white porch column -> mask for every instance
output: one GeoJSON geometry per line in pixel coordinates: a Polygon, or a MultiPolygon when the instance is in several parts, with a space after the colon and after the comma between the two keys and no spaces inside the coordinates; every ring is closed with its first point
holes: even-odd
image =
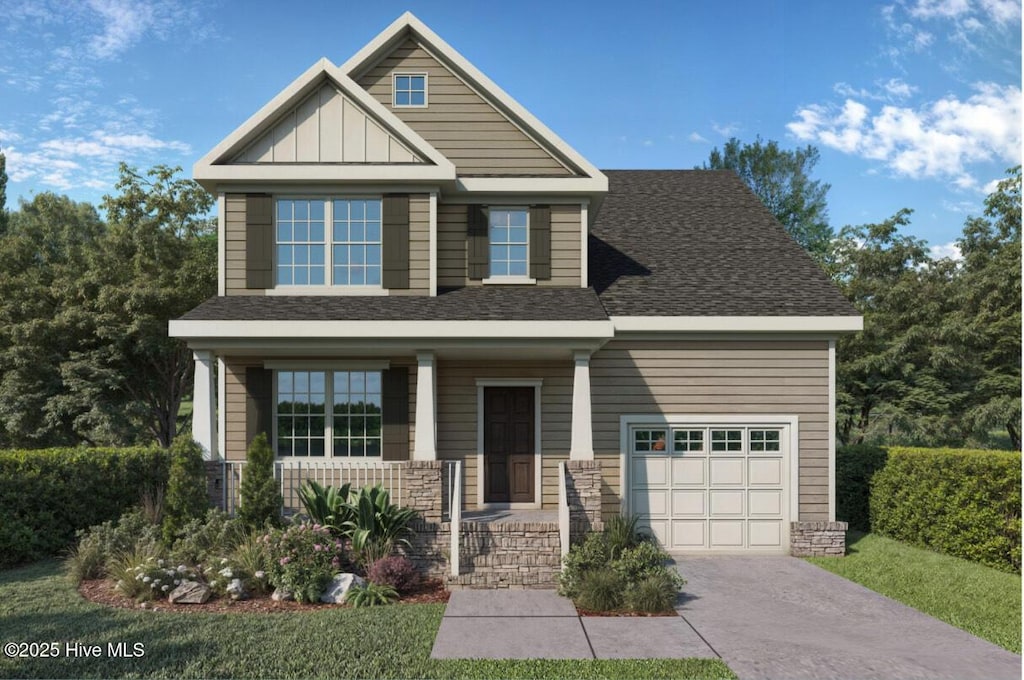
{"type": "Polygon", "coordinates": [[[592,429],[591,386],[589,367],[590,351],[574,351],[574,378],[573,387],[571,443],[569,455],[570,460],[594,460],[592,429]]]}
{"type": "Polygon", "coordinates": [[[192,438],[203,448],[205,460],[218,460],[217,413],[216,409],[217,397],[216,385],[213,380],[213,373],[212,366],[214,358],[213,353],[208,351],[195,351],[194,356],[194,387],[192,425],[192,438]]]}
{"type": "Polygon", "coordinates": [[[412,459],[420,461],[437,460],[436,444],[436,365],[434,352],[426,351],[417,352],[417,371],[415,437],[412,459]]]}

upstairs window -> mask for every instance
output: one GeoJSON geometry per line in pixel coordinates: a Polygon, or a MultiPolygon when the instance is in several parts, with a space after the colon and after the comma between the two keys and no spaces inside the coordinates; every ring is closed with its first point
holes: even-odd
{"type": "Polygon", "coordinates": [[[394,73],[393,78],[393,107],[425,107],[427,103],[427,74],[406,74],[394,73]]]}
{"type": "Polygon", "coordinates": [[[381,286],[382,280],[381,198],[347,198],[330,200],[316,199],[277,199],[276,208],[275,280],[277,286],[381,286]]]}
{"type": "Polygon", "coordinates": [[[528,210],[524,208],[490,208],[489,215],[490,277],[526,277],[528,273],[528,210]]]}

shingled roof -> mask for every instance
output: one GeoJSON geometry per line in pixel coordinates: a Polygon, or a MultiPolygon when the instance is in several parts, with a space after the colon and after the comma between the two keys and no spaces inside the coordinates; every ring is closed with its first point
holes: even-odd
{"type": "Polygon", "coordinates": [[[238,296],[212,297],[183,316],[182,320],[243,321],[271,320],[278,321],[327,320],[371,321],[466,320],[530,321],[604,321],[608,318],[593,290],[577,288],[470,287],[442,292],[437,297],[416,296],[238,296]]]}
{"type": "Polygon", "coordinates": [[[684,170],[604,170],[610,181],[610,189],[590,234],[589,249],[590,281],[609,316],[850,316],[859,314],[810,257],[787,233],[746,185],[732,171],[684,170]]]}

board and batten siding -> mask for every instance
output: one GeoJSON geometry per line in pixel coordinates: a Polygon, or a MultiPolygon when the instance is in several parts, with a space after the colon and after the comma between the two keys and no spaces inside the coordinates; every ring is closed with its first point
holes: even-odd
{"type": "MultiPolygon", "coordinates": [[[[224,359],[225,367],[225,450],[222,457],[228,461],[245,460],[248,443],[246,439],[247,405],[246,380],[246,367],[262,367],[263,360],[247,357],[228,357],[224,359]]],[[[390,360],[390,368],[408,367],[409,375],[409,436],[410,448],[415,435],[416,379],[415,361],[410,358],[403,357],[390,360]]],[[[316,360],[318,357],[292,357],[298,361],[316,360]]],[[[319,358],[326,362],[345,360],[337,357],[319,358]]],[[[287,362],[289,357],[275,358],[274,361],[287,362]]]]}
{"type": "MultiPolygon", "coordinates": [[[[225,194],[225,259],[226,295],[264,295],[263,289],[247,289],[246,284],[246,200],[245,194],[225,194]]],[[[429,196],[425,194],[412,194],[409,201],[410,226],[409,231],[410,263],[409,289],[391,289],[391,295],[429,295],[429,196]]]]}
{"type": "Polygon", "coordinates": [[[468,361],[440,360],[437,367],[437,382],[438,458],[448,460],[461,460],[463,464],[463,496],[467,509],[477,508],[478,489],[477,446],[478,424],[477,379],[542,379],[541,394],[541,435],[542,457],[540,469],[543,508],[558,507],[558,462],[567,460],[570,446],[573,369],[572,361],[561,361],[504,361],[490,360],[468,361]]]}
{"type": "Polygon", "coordinates": [[[459,175],[571,176],[571,172],[456,75],[410,38],[399,45],[387,56],[356,78],[359,84],[453,163],[459,175]],[[392,74],[396,73],[427,73],[427,107],[392,107],[392,74]]]}
{"type": "MultiPolygon", "coordinates": [[[[580,206],[576,204],[551,205],[551,278],[538,280],[537,286],[566,287],[580,287],[581,246],[580,242],[581,224],[580,206]]],[[[467,208],[466,204],[441,203],[438,207],[437,219],[438,227],[438,258],[437,271],[439,287],[460,287],[482,285],[481,281],[468,279],[467,260],[467,208]]]]}
{"type": "Polygon", "coordinates": [[[620,512],[620,416],[631,414],[751,414],[753,420],[757,414],[796,415],[799,419],[799,521],[828,520],[829,381],[827,341],[656,341],[621,339],[612,341],[592,356],[590,364],[595,458],[602,463],[604,487],[603,508],[606,516],[620,512]]]}

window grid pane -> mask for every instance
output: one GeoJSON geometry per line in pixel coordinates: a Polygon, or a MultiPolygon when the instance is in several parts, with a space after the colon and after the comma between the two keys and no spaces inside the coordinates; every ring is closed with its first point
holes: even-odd
{"type": "Polygon", "coordinates": [[[738,429],[734,430],[719,430],[713,429],[711,432],[711,448],[712,452],[737,452],[742,451],[742,437],[743,431],[738,429]]]}
{"type": "Polygon", "coordinates": [[[277,423],[277,448],[278,456],[324,457],[326,393],[324,372],[290,371],[278,371],[277,423]]]}
{"type": "Polygon", "coordinates": [[[281,285],[321,285],[325,284],[324,204],[322,200],[282,200],[277,200],[276,251],[276,284],[281,285]]]}
{"type": "Polygon", "coordinates": [[[523,209],[494,209],[489,212],[490,270],[491,276],[526,276],[528,272],[527,257],[527,211],[523,209]]]}
{"type": "Polygon", "coordinates": [[[382,439],[382,408],[381,373],[377,371],[334,371],[333,423],[334,457],[380,457],[382,439]]]}
{"type": "Polygon", "coordinates": [[[689,452],[702,452],[704,449],[704,430],[676,430],[674,433],[674,451],[682,453],[689,452]]]}
{"type": "Polygon", "coordinates": [[[338,285],[365,285],[376,286],[381,284],[381,201],[377,199],[349,199],[333,201],[332,255],[333,259],[333,284],[338,285]]]}
{"type": "Polygon", "coordinates": [[[424,106],[426,102],[426,77],[422,75],[396,75],[394,79],[393,106],[424,106]]]}
{"type": "Polygon", "coordinates": [[[666,443],[667,433],[664,429],[650,430],[634,430],[634,451],[639,453],[650,452],[664,452],[666,448],[666,443]]]}
{"type": "Polygon", "coordinates": [[[750,438],[750,450],[753,452],[777,452],[781,451],[780,444],[780,431],[776,430],[751,430],[749,434],[750,438]]]}

